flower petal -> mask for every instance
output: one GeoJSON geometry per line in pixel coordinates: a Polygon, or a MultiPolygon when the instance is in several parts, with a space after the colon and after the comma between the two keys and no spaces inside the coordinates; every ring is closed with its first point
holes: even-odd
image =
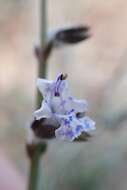
{"type": "Polygon", "coordinates": [[[80,136],[83,130],[83,126],[82,126],[80,121],[78,120],[74,114],[69,114],[71,115],[57,115],[57,117],[59,117],[61,125],[61,127],[57,129],[55,135],[56,133],[56,138],[57,138],[68,141],[72,141],[79,136],[80,136]]]}
{"type": "Polygon", "coordinates": [[[59,113],[60,115],[60,113],[64,114],[64,111],[62,106],[61,105],[61,98],[57,96],[53,96],[50,102],[51,107],[53,112],[55,113],[59,113]]]}
{"type": "Polygon", "coordinates": [[[95,124],[95,123],[92,119],[87,116],[84,117],[79,119],[79,120],[83,125],[83,130],[84,132],[88,132],[96,129],[95,124]]]}
{"type": "Polygon", "coordinates": [[[61,127],[57,129],[55,135],[56,133],[56,138],[57,138],[68,141],[72,141],[76,138],[80,136],[82,133],[83,132],[90,132],[91,130],[95,130],[95,122],[88,117],[86,116],[82,118],[80,118],[80,119],[75,116],[73,112],[71,114],[65,115],[61,115],[57,114],[57,119],[59,119],[60,124],[61,122],[61,127]]]}
{"type": "Polygon", "coordinates": [[[70,97],[66,100],[65,107],[66,111],[68,112],[68,111],[73,109],[76,113],[81,113],[86,112],[88,108],[87,109],[88,106],[87,101],[83,100],[78,100],[72,97],[70,97]]]}
{"type": "Polygon", "coordinates": [[[45,97],[49,94],[51,94],[51,87],[53,83],[53,81],[49,80],[42,79],[38,78],[37,81],[37,86],[40,92],[42,93],[43,97],[45,97]]]}
{"type": "Polygon", "coordinates": [[[75,111],[81,113],[79,112],[83,113],[81,112],[86,112],[88,108],[88,104],[86,100],[79,100],[75,99],[72,101],[72,105],[73,105],[75,110],[77,110],[75,111]]]}
{"type": "Polygon", "coordinates": [[[73,130],[65,127],[66,126],[61,126],[61,127],[55,130],[55,134],[56,138],[61,140],[68,141],[72,142],[75,138],[75,136],[73,130]]]}
{"type": "Polygon", "coordinates": [[[67,80],[63,80],[60,86],[60,90],[62,99],[63,99],[67,98],[70,94],[69,87],[67,80]]]}
{"type": "Polygon", "coordinates": [[[44,118],[50,118],[52,115],[51,109],[50,108],[46,102],[44,101],[43,100],[41,108],[35,111],[34,114],[35,118],[38,120],[44,118]]]}

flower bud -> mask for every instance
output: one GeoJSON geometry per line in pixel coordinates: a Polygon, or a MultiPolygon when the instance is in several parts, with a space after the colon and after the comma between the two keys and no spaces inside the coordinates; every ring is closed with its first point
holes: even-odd
{"type": "Polygon", "coordinates": [[[75,44],[87,39],[90,38],[89,27],[85,26],[78,26],[76,27],[71,27],[66,29],[62,29],[58,31],[57,31],[54,37],[54,42],[56,45],[71,44],[75,44]]]}
{"type": "Polygon", "coordinates": [[[35,136],[41,139],[48,138],[48,139],[51,138],[55,137],[55,128],[56,130],[55,126],[50,124],[46,123],[46,119],[42,118],[44,119],[36,120],[34,120],[31,125],[31,129],[33,130],[35,136]]]}

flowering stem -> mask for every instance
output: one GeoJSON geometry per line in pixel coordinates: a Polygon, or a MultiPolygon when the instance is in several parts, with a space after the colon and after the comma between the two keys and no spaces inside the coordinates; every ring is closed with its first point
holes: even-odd
{"type": "MultiPolygon", "coordinates": [[[[47,9],[46,5],[47,1],[45,0],[41,0],[40,11],[40,48],[43,50],[46,44],[46,40],[47,28],[47,16],[46,7],[47,9]]],[[[47,67],[46,60],[44,60],[44,56],[43,55],[42,59],[38,59],[38,77],[43,78],[47,77],[46,76],[46,72],[47,68],[45,67],[47,67]]],[[[37,91],[37,105],[35,106],[40,107],[42,99],[42,97],[39,91],[37,91]]]]}
{"type": "MultiPolygon", "coordinates": [[[[43,144],[38,144],[37,146],[36,144],[35,150],[30,160],[30,166],[29,183],[28,190],[39,190],[39,176],[40,170],[39,172],[40,166],[40,160],[42,153],[43,155],[45,151],[41,151],[43,150],[43,144]]],[[[46,37],[47,25],[47,21],[46,6],[47,0],[40,0],[40,9],[41,7],[40,14],[40,49],[44,49],[46,42],[46,37]]],[[[46,60],[43,59],[43,56],[42,59],[38,59],[38,77],[45,78],[46,76],[46,66],[47,68],[46,60]]],[[[40,107],[42,99],[41,95],[40,95],[39,91],[37,92],[36,107],[40,107]]]]}

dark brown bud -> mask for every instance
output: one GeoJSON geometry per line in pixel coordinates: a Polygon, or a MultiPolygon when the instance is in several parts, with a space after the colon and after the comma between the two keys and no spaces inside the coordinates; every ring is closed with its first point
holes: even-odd
{"type": "Polygon", "coordinates": [[[39,120],[34,120],[31,125],[31,129],[32,129],[36,137],[40,138],[45,139],[53,138],[55,135],[55,131],[56,127],[50,124],[48,124],[44,121],[46,121],[46,119],[41,119],[39,120]]]}
{"type": "Polygon", "coordinates": [[[54,42],[55,41],[59,44],[65,43],[69,44],[73,44],[78,43],[89,38],[90,38],[89,27],[87,26],[76,26],[78,27],[73,27],[65,29],[59,30],[56,34],[54,38],[54,42]]]}

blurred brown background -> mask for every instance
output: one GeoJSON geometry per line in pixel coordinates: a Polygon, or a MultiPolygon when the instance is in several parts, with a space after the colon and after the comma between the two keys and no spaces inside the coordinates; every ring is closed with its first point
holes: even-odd
{"type": "MultiPolygon", "coordinates": [[[[104,174],[105,183],[108,188],[102,185],[100,189],[109,189],[114,188],[123,190],[127,188],[125,166],[127,163],[126,127],[127,105],[127,66],[126,62],[127,58],[127,4],[126,0],[112,0],[108,1],[100,0],[93,1],[83,0],[76,1],[70,0],[48,0],[48,25],[50,30],[64,26],[86,24],[90,26],[92,37],[87,41],[74,46],[65,47],[54,51],[48,65],[48,78],[54,79],[58,72],[68,73],[69,79],[73,94],[82,98],[86,98],[89,102],[89,108],[91,117],[93,117],[97,124],[97,130],[91,146],[95,147],[101,156],[104,150],[116,156],[111,158],[113,163],[114,157],[119,159],[116,170],[111,170],[114,172],[109,178],[104,174]],[[117,173],[116,179],[112,177],[117,173]],[[112,146],[116,153],[112,152],[112,146]],[[123,159],[123,152],[125,153],[123,159]]],[[[35,82],[37,71],[37,62],[34,56],[33,49],[39,38],[39,1],[29,0],[0,0],[0,86],[1,90],[0,97],[0,138],[1,148],[21,173],[23,175],[27,176],[27,161],[24,149],[26,136],[26,132],[24,128],[30,119],[35,106],[35,95],[36,89],[35,82]]],[[[47,156],[47,161],[56,148],[59,149],[58,145],[53,144],[47,156]]],[[[84,149],[83,145],[80,146],[76,145],[75,149],[73,148],[72,152],[84,149]]],[[[84,146],[89,150],[89,145],[84,146]]],[[[65,164],[67,158],[64,158],[65,164]]]]}

